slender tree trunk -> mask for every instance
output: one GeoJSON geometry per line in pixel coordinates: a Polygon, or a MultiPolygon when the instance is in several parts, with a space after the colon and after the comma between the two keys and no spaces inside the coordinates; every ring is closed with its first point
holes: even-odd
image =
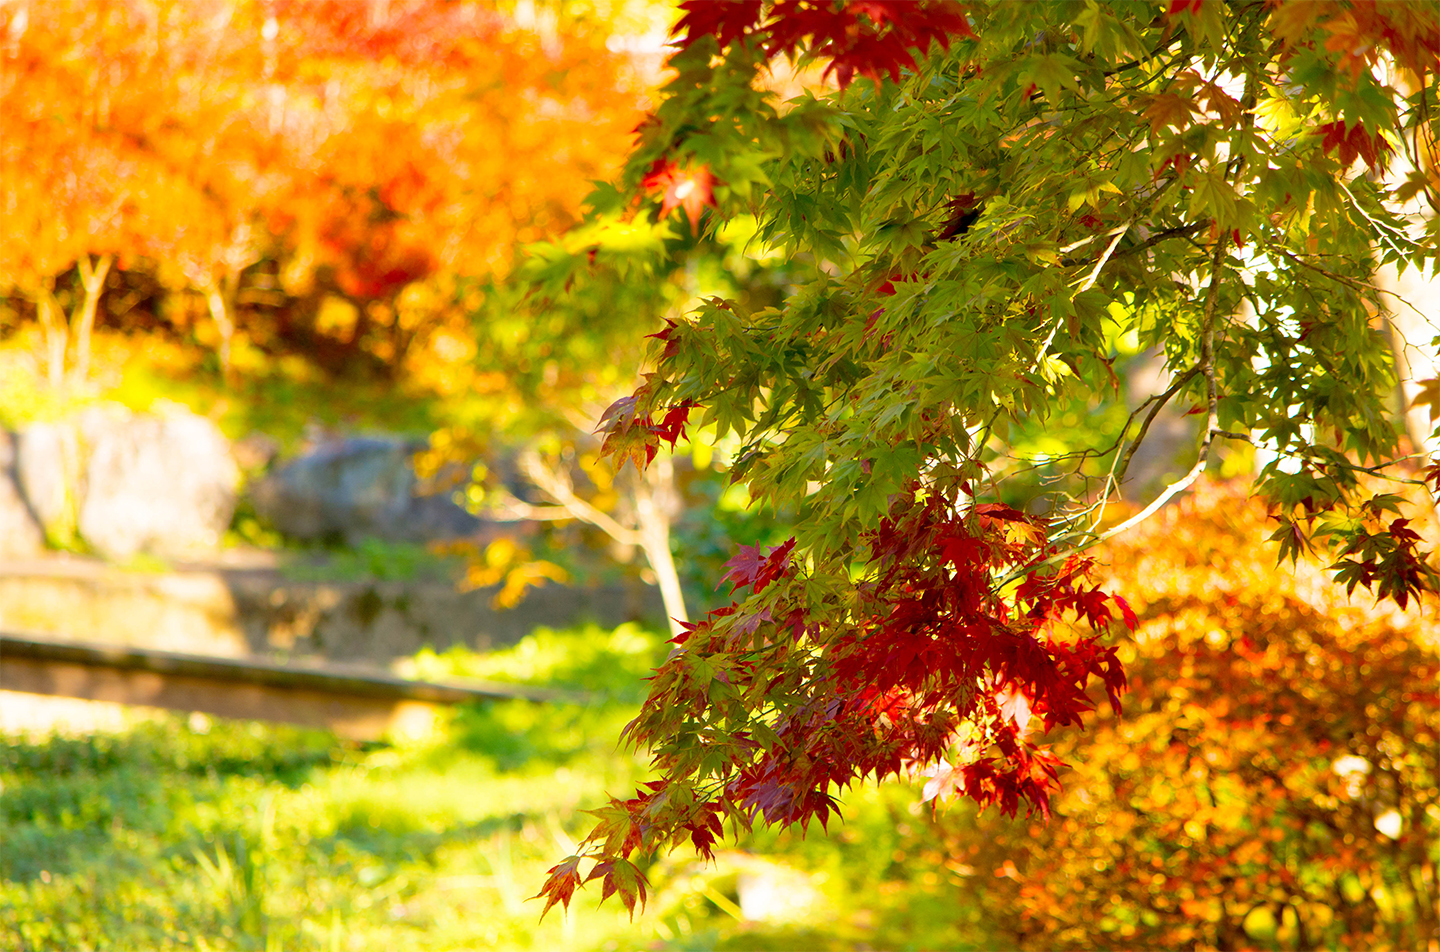
{"type": "Polygon", "coordinates": [[[665,607],[672,635],[680,635],[684,623],[689,621],[678,574],[670,548],[670,527],[679,507],[678,493],[675,486],[673,464],[670,458],[662,456],[653,461],[643,476],[636,480],[636,509],[639,543],[656,578],[665,607]]]}
{"type": "Polygon", "coordinates": [[[81,256],[78,262],[79,273],[85,293],[74,332],[76,349],[75,376],[82,383],[89,377],[91,358],[91,342],[94,323],[105,282],[114,260],[111,254],[102,255],[92,263],[88,253],[81,256]]]}
{"type": "Polygon", "coordinates": [[[233,317],[233,299],[238,281],[238,275],[227,274],[220,279],[209,279],[203,288],[212,318],[215,322],[220,338],[218,353],[222,376],[228,380],[230,373],[231,348],[235,327],[233,317]]]}
{"type": "Polygon", "coordinates": [[[59,389],[63,384],[65,355],[68,348],[69,329],[65,313],[48,284],[39,284],[34,293],[46,354],[47,380],[52,389],[59,389]]]}
{"type": "Polygon", "coordinates": [[[1440,276],[1432,270],[1422,273],[1412,267],[1400,276],[1392,265],[1376,271],[1375,283],[1382,291],[1381,302],[1384,307],[1395,359],[1406,431],[1416,452],[1440,453],[1440,441],[1431,436],[1440,419],[1432,420],[1427,408],[1413,405],[1423,381],[1440,376],[1440,354],[1433,341],[1440,333],[1440,276]]]}
{"type": "Polygon", "coordinates": [[[657,458],[643,475],[634,480],[636,526],[625,526],[575,495],[567,475],[546,465],[533,450],[520,455],[519,466],[534,485],[575,518],[596,526],[621,545],[639,545],[656,577],[672,634],[679,634],[688,618],[678,574],[670,549],[670,525],[679,508],[679,496],[675,485],[673,464],[668,457],[657,458]]]}

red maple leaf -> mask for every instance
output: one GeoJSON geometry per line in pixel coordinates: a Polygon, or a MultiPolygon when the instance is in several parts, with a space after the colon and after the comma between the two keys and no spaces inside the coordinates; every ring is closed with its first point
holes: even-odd
{"type": "Polygon", "coordinates": [[[531,898],[545,897],[547,901],[541,915],[542,920],[551,907],[557,903],[562,904],[562,909],[568,911],[568,905],[576,888],[581,882],[578,871],[582,857],[573,855],[548,870],[546,881],[537,895],[531,898]]]}
{"type": "Polygon", "coordinates": [[[669,408],[659,424],[652,425],[651,429],[660,439],[670,443],[672,450],[681,436],[683,436],[689,413],[694,406],[692,402],[687,401],[669,408]]]}
{"type": "Polygon", "coordinates": [[[1379,170],[1392,150],[1391,146],[1378,132],[1372,135],[1358,122],[1350,127],[1343,119],[1317,126],[1315,133],[1323,136],[1322,148],[1324,152],[1337,151],[1341,164],[1347,167],[1353,164],[1357,158],[1363,158],[1368,168],[1374,171],[1379,170]]]}
{"type": "Polygon", "coordinates": [[[1203,4],[1204,0],[1171,0],[1167,10],[1167,15],[1172,17],[1182,13],[1186,13],[1199,14],[1203,4]]]}
{"type": "Polygon", "coordinates": [[[660,191],[662,195],[661,218],[667,217],[675,208],[683,208],[691,225],[692,232],[698,230],[698,223],[705,207],[715,207],[714,190],[715,180],[707,165],[702,164],[691,169],[683,169],[667,158],[657,160],[640,184],[648,191],[660,191]]]}
{"type": "Polygon", "coordinates": [[[759,546],[740,545],[738,554],[724,564],[729,570],[722,579],[722,584],[727,581],[732,582],[737,590],[750,585],[757,594],[784,572],[789,563],[789,554],[795,544],[794,538],[762,555],[759,546]]]}
{"type": "Polygon", "coordinates": [[[829,60],[824,75],[834,73],[843,90],[857,73],[879,82],[883,73],[898,81],[901,68],[915,68],[914,50],[925,52],[934,41],[947,48],[953,36],[971,37],[975,36],[960,4],[944,0],[852,0],[838,4],[829,0],[777,0],[766,15],[758,2],[717,3],[712,0],[687,0],[679,6],[684,13],[673,34],[682,50],[703,36],[714,36],[721,48],[744,37],[754,37],[769,56],[785,55],[792,58],[807,50],[812,56],[829,60]]]}
{"type": "Polygon", "coordinates": [[[715,35],[721,49],[757,28],[761,19],[763,4],[762,0],[734,0],[723,2],[689,0],[679,5],[684,14],[671,33],[679,39],[680,47],[686,48],[702,36],[715,35]]]}

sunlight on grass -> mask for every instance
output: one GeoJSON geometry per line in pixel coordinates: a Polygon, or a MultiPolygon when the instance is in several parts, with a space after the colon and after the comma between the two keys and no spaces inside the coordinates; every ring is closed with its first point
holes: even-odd
{"type": "Polygon", "coordinates": [[[893,857],[915,792],[895,786],[854,792],[849,822],[824,835],[763,834],[707,866],[684,851],[651,865],[652,901],[632,922],[616,902],[598,906],[599,891],[578,895],[567,917],[554,912],[540,923],[535,894],[547,868],[572,851],[590,827],[586,813],[609,794],[626,795],[645,777],[646,759],[616,746],[619,730],[636,712],[645,676],[665,653],[664,637],[634,625],[592,627],[539,631],[503,652],[422,652],[408,667],[418,677],[465,676],[581,689],[591,700],[585,704],[492,703],[455,708],[444,730],[424,742],[367,745],[341,742],[331,734],[270,725],[168,716],[115,734],[0,741],[0,931],[26,950],[367,950],[546,949],[840,949],[914,946],[900,936],[928,937],[931,945],[962,949],[967,919],[893,857]],[[801,890],[806,905],[775,907],[775,885],[801,890]]]}

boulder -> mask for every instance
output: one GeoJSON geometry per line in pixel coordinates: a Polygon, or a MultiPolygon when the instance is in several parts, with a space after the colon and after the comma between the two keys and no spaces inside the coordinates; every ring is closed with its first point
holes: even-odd
{"type": "Polygon", "coordinates": [[[416,447],[402,439],[373,437],[353,437],[329,441],[277,470],[254,486],[251,497],[258,514],[283,535],[302,540],[336,540],[353,544],[367,537],[395,541],[423,541],[464,536],[478,530],[480,521],[446,498],[419,495],[410,459],[416,447]]]}
{"type": "Polygon", "coordinates": [[[97,552],[111,558],[126,558],[140,551],[162,554],[183,554],[218,548],[233,514],[240,475],[225,437],[213,422],[182,408],[158,417],[94,409],[81,416],[80,431],[89,455],[85,467],[85,484],[77,519],[79,533],[97,552]]]}
{"type": "Polygon", "coordinates": [[[214,423],[181,407],[170,408],[162,415],[135,414],[121,407],[95,407],[72,420],[31,424],[17,438],[15,472],[28,507],[51,539],[68,540],[77,535],[99,554],[121,560],[142,551],[165,555],[190,554],[218,547],[233,514],[239,477],[226,440],[214,423]]]}
{"type": "Polygon", "coordinates": [[[38,521],[20,490],[15,470],[16,440],[8,431],[0,430],[0,559],[28,558],[41,555],[45,547],[44,534],[38,521]]]}

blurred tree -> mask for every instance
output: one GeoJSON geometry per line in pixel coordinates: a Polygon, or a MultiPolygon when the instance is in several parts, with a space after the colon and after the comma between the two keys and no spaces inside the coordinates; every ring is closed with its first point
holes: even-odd
{"type": "Polygon", "coordinates": [[[966,876],[952,877],[967,902],[979,902],[1020,948],[1053,949],[1106,946],[1214,949],[1243,947],[1421,949],[1440,933],[1440,762],[1440,623],[1423,609],[1347,597],[1325,582],[1323,565],[1307,558],[1281,569],[1259,540],[1267,530],[1267,512],[1240,487],[1201,484],[1196,493],[1136,533],[1108,544],[1102,553],[1140,618],[1133,646],[1124,649],[1131,685],[1124,716],[1101,715],[1084,731],[1066,731],[1057,740],[1056,753],[1072,763],[1049,823],[1007,820],[997,815],[937,817],[918,829],[909,847],[966,876]]]}
{"type": "MultiPolygon", "coordinates": [[[[461,426],[437,433],[421,462],[425,474],[438,474],[461,459],[514,457],[515,476],[543,500],[538,506],[519,498],[501,470],[483,470],[466,492],[477,511],[494,520],[580,522],[596,527],[621,552],[639,548],[662,594],[674,633],[689,619],[679,571],[672,556],[672,528],[685,510],[714,503],[696,496],[695,476],[729,461],[710,435],[698,433],[682,454],[662,453],[644,471],[602,458],[594,427],[607,406],[634,387],[642,367],[644,331],[658,332],[701,298],[721,294],[761,306],[781,301],[789,273],[777,257],[761,255],[753,244],[753,222],[739,220],[720,233],[701,236],[682,226],[617,221],[619,195],[597,190],[589,219],[556,241],[528,245],[528,259],[507,286],[491,285],[474,319],[476,377],[461,426]]],[[[517,595],[524,582],[555,574],[506,542],[476,562],[471,582],[485,585],[509,578],[506,598],[517,595]]]]}
{"type": "MultiPolygon", "coordinates": [[[[507,271],[514,245],[558,233],[574,222],[591,180],[612,175],[627,145],[649,79],[626,56],[608,51],[598,32],[573,32],[567,20],[544,31],[522,28],[489,5],[429,2],[362,5],[339,0],[325,3],[292,3],[275,8],[273,81],[284,85],[273,95],[291,128],[292,187],[271,221],[294,255],[291,283],[313,279],[316,268],[329,270],[334,288],[356,308],[349,343],[366,348],[397,374],[416,343],[444,317],[444,307],[407,308],[396,299],[411,285],[459,277],[482,278],[507,271]]],[[[452,329],[464,331],[459,312],[450,311],[452,329]]]]}
{"type": "Polygon", "coordinates": [[[117,126],[116,115],[125,113],[128,97],[111,95],[125,88],[115,80],[133,79],[143,65],[134,38],[138,25],[120,5],[93,4],[61,11],[54,23],[32,24],[28,4],[9,4],[0,10],[0,95],[7,104],[0,119],[0,287],[18,289],[33,302],[42,331],[47,376],[53,387],[61,384],[73,337],[76,367],[82,377],[88,368],[90,332],[107,276],[117,254],[134,253],[136,240],[143,240],[138,197],[124,184],[129,178],[156,174],[155,158],[117,126]]]}
{"type": "Polygon", "coordinates": [[[463,334],[466,309],[455,305],[456,279],[503,272],[515,242],[536,240],[573,222],[590,180],[614,174],[653,76],[629,53],[608,51],[600,31],[562,18],[543,28],[524,28],[489,4],[418,0],[263,3],[257,0],[133,3],[111,0],[16,1],[0,8],[4,95],[15,107],[0,117],[5,208],[0,281],[28,301],[45,329],[51,378],[59,382],[68,336],[76,337],[78,367],[88,362],[88,343],[110,265],[153,267],[166,283],[199,291],[216,326],[221,367],[229,366],[232,339],[241,332],[269,346],[326,335],[348,353],[366,355],[395,376],[437,356],[415,344],[446,322],[463,334]],[[279,321],[236,311],[244,275],[262,264],[287,294],[279,321]],[[353,316],[346,327],[316,326],[317,306],[328,294],[348,301],[353,316]]]}

